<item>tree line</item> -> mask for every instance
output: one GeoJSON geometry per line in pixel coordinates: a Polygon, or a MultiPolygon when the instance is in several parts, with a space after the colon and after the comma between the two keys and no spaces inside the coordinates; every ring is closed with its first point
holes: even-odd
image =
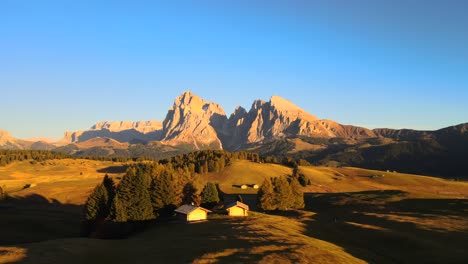
{"type": "Polygon", "coordinates": [[[43,150],[0,150],[0,166],[5,166],[11,163],[16,161],[33,160],[37,162],[41,162],[47,160],[54,159],[58,159],[71,158],[71,156],[63,153],[43,150]]]}

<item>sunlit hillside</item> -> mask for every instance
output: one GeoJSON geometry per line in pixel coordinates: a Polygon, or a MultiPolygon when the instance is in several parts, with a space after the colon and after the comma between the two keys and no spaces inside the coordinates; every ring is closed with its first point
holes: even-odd
{"type": "MultiPolygon", "coordinates": [[[[13,198],[0,204],[2,215],[0,221],[0,263],[144,263],[161,259],[173,263],[255,262],[259,263],[376,263],[415,262],[462,263],[467,257],[464,247],[467,243],[468,205],[468,183],[444,180],[438,178],[353,168],[338,168],[301,166],[299,171],[309,177],[312,184],[304,188],[306,209],[270,214],[251,212],[249,217],[244,219],[233,219],[213,213],[206,222],[196,224],[158,223],[141,233],[136,234],[125,240],[103,240],[80,237],[82,213],[82,204],[89,193],[107,172],[116,178],[123,174],[123,167],[121,163],[66,159],[48,161],[41,163],[19,162],[0,168],[0,181],[13,198]],[[29,188],[22,189],[26,184],[30,184],[29,188]]],[[[292,168],[279,165],[235,160],[220,173],[210,173],[199,177],[202,182],[210,181],[218,183],[222,191],[231,195],[242,194],[247,203],[255,203],[255,191],[250,184],[261,184],[264,178],[288,175],[292,173],[292,168]],[[250,186],[245,190],[240,188],[243,183],[250,186]]]]}
{"type": "Polygon", "coordinates": [[[25,161],[13,163],[4,167],[0,167],[0,186],[13,196],[23,197],[34,194],[41,195],[48,198],[57,200],[62,203],[75,204],[83,204],[91,190],[102,180],[103,176],[107,173],[111,176],[117,176],[123,173],[121,163],[105,161],[101,161],[78,159],[62,159],[58,160],[49,160],[41,162],[25,161]]]}

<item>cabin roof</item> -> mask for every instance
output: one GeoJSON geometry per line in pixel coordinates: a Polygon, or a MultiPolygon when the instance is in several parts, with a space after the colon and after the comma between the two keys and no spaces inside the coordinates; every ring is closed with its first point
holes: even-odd
{"type": "Polygon", "coordinates": [[[236,202],[229,204],[226,209],[227,210],[233,207],[240,207],[246,210],[249,210],[249,206],[241,202],[237,201],[236,202]]]}
{"type": "Polygon", "coordinates": [[[189,214],[194,211],[198,209],[200,209],[207,212],[207,213],[211,212],[211,211],[205,208],[196,206],[188,205],[183,205],[181,206],[174,211],[176,212],[184,214],[189,214]]]}

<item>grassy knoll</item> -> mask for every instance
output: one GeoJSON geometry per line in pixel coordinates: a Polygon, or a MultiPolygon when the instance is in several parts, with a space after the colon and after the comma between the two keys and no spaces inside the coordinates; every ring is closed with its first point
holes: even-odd
{"type": "Polygon", "coordinates": [[[222,190],[227,193],[256,193],[257,190],[250,188],[243,190],[239,188],[240,185],[245,184],[256,184],[260,185],[266,177],[274,177],[288,175],[292,174],[292,169],[281,165],[273,164],[256,163],[243,160],[237,160],[227,167],[220,173],[211,173],[205,177],[201,178],[207,181],[217,182],[222,190]]]}

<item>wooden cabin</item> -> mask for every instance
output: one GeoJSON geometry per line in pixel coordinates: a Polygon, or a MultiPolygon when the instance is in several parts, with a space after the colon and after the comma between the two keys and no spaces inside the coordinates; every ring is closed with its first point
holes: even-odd
{"type": "Polygon", "coordinates": [[[178,208],[175,211],[179,219],[185,222],[199,221],[208,219],[207,218],[207,213],[210,213],[211,211],[202,207],[195,206],[191,205],[183,205],[178,208]]]}
{"type": "Polygon", "coordinates": [[[228,215],[231,216],[248,216],[249,206],[241,202],[237,201],[227,206],[228,215]]]}

